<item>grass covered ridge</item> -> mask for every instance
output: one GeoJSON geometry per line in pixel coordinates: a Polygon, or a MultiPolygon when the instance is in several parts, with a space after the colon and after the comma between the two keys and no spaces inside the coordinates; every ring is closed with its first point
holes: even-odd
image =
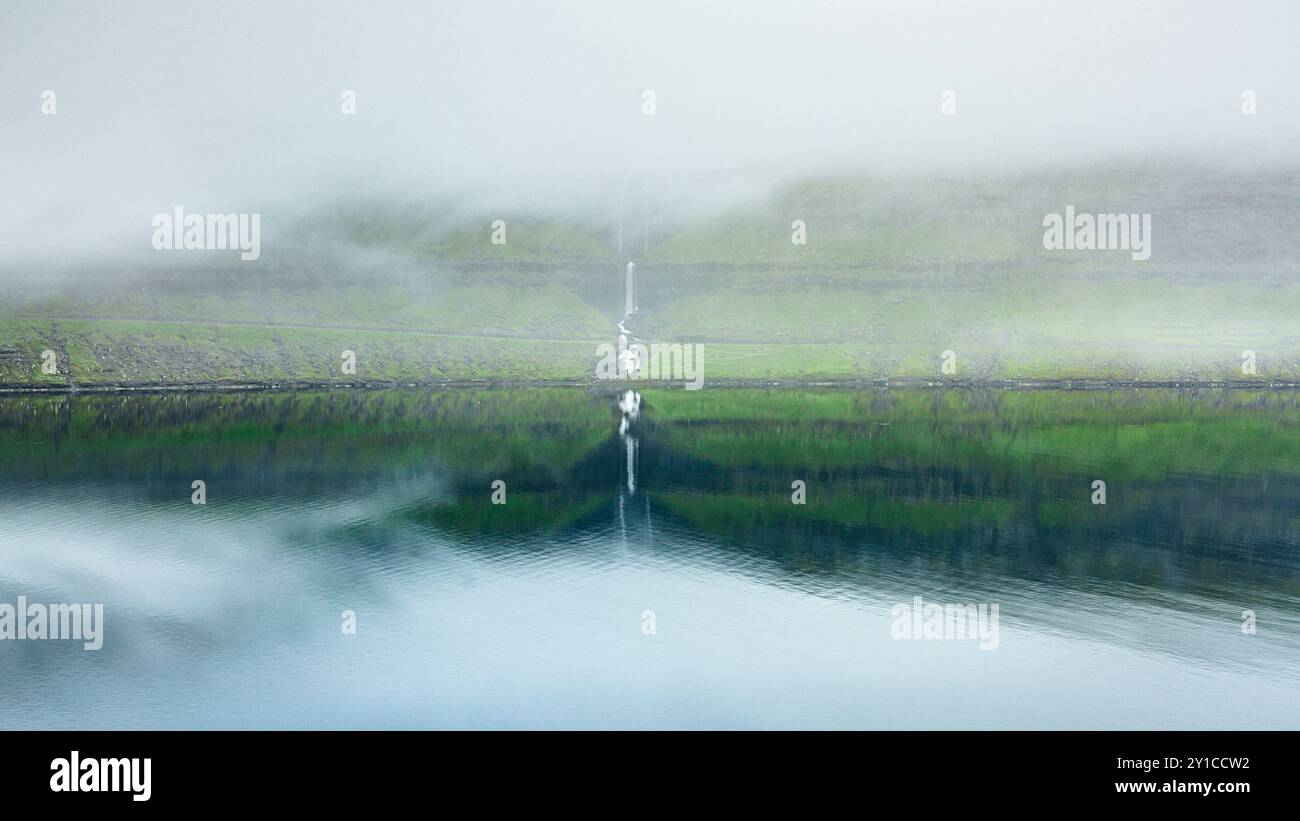
{"type": "Polygon", "coordinates": [[[212,257],[177,257],[190,268],[143,271],[122,279],[89,273],[59,285],[0,288],[0,387],[383,381],[594,380],[598,344],[615,342],[626,261],[638,262],[640,309],[630,326],[642,341],[705,345],[705,381],[857,381],[896,378],[939,379],[941,352],[954,351],[960,380],[1046,380],[1295,382],[1300,379],[1300,224],[1295,207],[1300,174],[1241,178],[1170,166],[997,179],[908,181],[825,177],[785,185],[766,198],[704,214],[662,206],[641,220],[629,216],[623,254],[617,253],[613,219],[564,220],[552,215],[507,215],[507,242],[494,245],[490,220],[385,203],[320,213],[287,231],[280,246],[269,236],[263,261],[210,270],[193,267],[212,257]],[[1140,263],[1125,251],[1051,252],[1042,249],[1042,218],[1068,204],[1085,213],[1150,212],[1153,226],[1152,259],[1140,263]],[[340,372],[343,350],[359,354],[355,378],[340,372]],[[55,351],[60,373],[41,373],[41,352],[55,351]],[[807,244],[790,242],[795,219],[806,224],[807,244]],[[1243,352],[1255,352],[1256,374],[1242,373],[1243,352]]]}

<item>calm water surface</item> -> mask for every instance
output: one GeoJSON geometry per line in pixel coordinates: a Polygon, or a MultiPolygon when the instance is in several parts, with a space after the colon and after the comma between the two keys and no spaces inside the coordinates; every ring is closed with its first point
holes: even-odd
{"type": "Polygon", "coordinates": [[[0,728],[585,727],[973,728],[1300,727],[1300,399],[1295,392],[1028,392],[661,389],[635,395],[554,389],[0,398],[0,601],[103,602],[105,646],[89,653],[78,642],[0,641],[0,728]],[[999,604],[999,646],[982,651],[977,640],[894,640],[890,609],[919,595],[932,602],[999,604]],[[192,481],[207,482],[207,505],[191,504],[192,481]],[[1107,482],[1107,504],[1091,504],[1093,480],[1107,482]],[[791,504],[793,481],[807,482],[807,504],[791,504]],[[357,635],[342,634],[343,610],[356,612],[357,635]],[[506,505],[491,504],[493,481],[506,482],[506,505]],[[1258,633],[1242,633],[1242,611],[1255,611],[1258,633]]]}

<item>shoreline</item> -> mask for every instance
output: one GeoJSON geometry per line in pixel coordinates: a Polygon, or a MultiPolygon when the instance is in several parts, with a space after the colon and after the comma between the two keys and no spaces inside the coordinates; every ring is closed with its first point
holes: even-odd
{"type": "MultiPolygon", "coordinates": [[[[653,380],[596,380],[461,379],[457,380],[357,380],[346,381],[153,383],[27,384],[0,385],[0,396],[136,393],[302,392],[330,390],[362,390],[484,388],[503,389],[539,387],[633,389],[661,388],[683,390],[686,382],[653,380]]],[[[910,389],[1009,390],[1064,390],[1079,391],[1145,389],[1187,390],[1300,390],[1300,380],[1103,380],[1094,378],[1022,379],[937,379],[921,377],[886,378],[833,380],[819,379],[724,379],[705,383],[704,388],[741,389],[763,388],[876,390],[893,388],[910,389]]]]}

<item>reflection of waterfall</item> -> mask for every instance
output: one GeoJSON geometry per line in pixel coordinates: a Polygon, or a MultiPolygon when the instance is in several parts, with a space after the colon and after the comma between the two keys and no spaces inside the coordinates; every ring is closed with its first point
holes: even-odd
{"type": "Polygon", "coordinates": [[[620,437],[625,435],[639,416],[641,398],[638,392],[629,390],[620,395],[618,406],[622,414],[619,430],[620,437]]]}
{"type": "Polygon", "coordinates": [[[636,490],[636,472],[635,468],[636,464],[637,450],[638,443],[635,437],[625,437],[626,447],[626,463],[627,467],[626,474],[627,490],[629,494],[634,494],[636,490]]]}
{"type": "Polygon", "coordinates": [[[625,514],[624,496],[621,493],[618,499],[619,524],[622,541],[622,546],[625,552],[628,546],[627,537],[627,532],[625,514]]]}
{"type": "MultiPolygon", "coordinates": [[[[633,429],[640,413],[641,399],[639,392],[628,390],[619,395],[618,406],[621,413],[618,434],[624,443],[625,467],[624,488],[619,495],[619,523],[624,547],[627,547],[627,532],[625,508],[625,497],[636,493],[637,488],[639,441],[633,429]]],[[[647,517],[649,511],[647,499],[647,517]]]]}
{"type": "Polygon", "coordinates": [[[624,440],[625,448],[625,469],[627,494],[634,494],[636,490],[638,442],[636,436],[631,433],[632,428],[638,417],[640,410],[641,398],[637,391],[627,390],[620,396],[618,406],[622,414],[619,426],[619,436],[624,440]]]}

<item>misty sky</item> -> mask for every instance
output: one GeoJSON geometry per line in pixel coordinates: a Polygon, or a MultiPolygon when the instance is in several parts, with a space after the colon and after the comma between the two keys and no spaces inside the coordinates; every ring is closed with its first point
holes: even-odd
{"type": "Polygon", "coordinates": [[[254,211],[289,202],[301,209],[341,194],[399,192],[417,198],[466,193],[490,201],[558,208],[582,203],[613,185],[653,185],[674,195],[736,180],[755,182],[827,170],[984,172],[1105,158],[1192,153],[1226,163],[1294,164],[1300,155],[1300,4],[1293,2],[998,2],[812,3],[808,2],[354,3],[63,3],[6,1],[0,11],[0,251],[8,263],[78,250],[109,254],[123,242],[147,244],[149,216],[179,203],[195,211],[254,211]],[[1239,97],[1246,88],[1257,93],[1258,115],[1242,117],[1239,97]],[[344,88],[357,92],[357,116],[339,113],[344,88]],[[956,91],[957,115],[940,114],[941,92],[956,91]],[[57,115],[41,115],[41,93],[56,92],[57,115]],[[644,88],[656,93],[655,116],[640,112],[644,88]]]}

